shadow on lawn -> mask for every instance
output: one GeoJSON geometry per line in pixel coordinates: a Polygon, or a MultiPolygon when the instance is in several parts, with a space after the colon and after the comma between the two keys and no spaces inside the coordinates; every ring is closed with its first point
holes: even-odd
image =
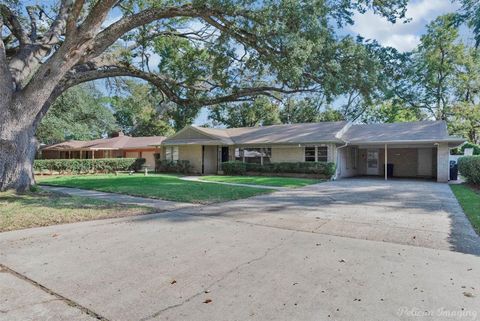
{"type": "Polygon", "coordinates": [[[99,209],[120,208],[124,205],[104,202],[98,200],[90,199],[87,201],[83,198],[60,194],[44,193],[28,193],[26,194],[10,194],[4,195],[0,194],[0,204],[4,203],[11,204],[17,204],[22,207],[39,207],[50,208],[59,210],[64,209],[99,209]]]}

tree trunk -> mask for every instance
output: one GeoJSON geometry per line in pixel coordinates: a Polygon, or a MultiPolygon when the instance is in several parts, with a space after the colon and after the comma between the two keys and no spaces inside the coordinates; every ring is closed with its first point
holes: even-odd
{"type": "Polygon", "coordinates": [[[4,191],[8,189],[14,189],[21,192],[29,189],[31,185],[35,183],[33,172],[33,162],[37,148],[37,142],[35,136],[35,127],[31,115],[26,115],[24,108],[12,108],[12,105],[6,106],[0,103],[0,113],[2,116],[0,119],[0,191],[4,191]],[[22,110],[23,114],[19,115],[11,110],[22,110]]]}

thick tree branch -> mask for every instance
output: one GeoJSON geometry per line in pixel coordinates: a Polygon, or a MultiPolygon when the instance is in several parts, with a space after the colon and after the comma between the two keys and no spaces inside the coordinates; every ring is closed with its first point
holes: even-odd
{"type": "Polygon", "coordinates": [[[0,3],[0,14],[4,19],[4,23],[15,36],[19,41],[21,46],[25,45],[25,44],[29,43],[29,39],[23,27],[14,12],[13,12],[5,5],[0,3]]]}
{"type": "Polygon", "coordinates": [[[98,66],[88,65],[77,66],[74,72],[69,73],[61,85],[58,91],[63,91],[78,84],[98,79],[114,77],[132,77],[142,79],[149,82],[158,88],[169,100],[180,105],[197,106],[208,106],[228,102],[242,101],[248,98],[264,95],[273,96],[273,93],[280,93],[289,94],[310,91],[306,89],[290,89],[281,87],[269,86],[247,87],[234,89],[229,93],[212,97],[203,97],[194,99],[190,98],[182,98],[176,94],[172,87],[180,85],[174,80],[166,76],[142,71],[128,66],[106,66],[103,68],[98,68],[98,66]]]}
{"type": "Polygon", "coordinates": [[[71,35],[76,31],[78,19],[84,5],[84,0],[76,0],[72,8],[66,23],[66,32],[67,36],[71,35]]]}
{"type": "MultiPolygon", "coordinates": [[[[12,80],[10,71],[8,67],[6,49],[2,38],[0,36],[0,99],[7,101],[12,92],[12,80]]],[[[3,19],[0,15],[0,31],[3,27],[3,19]]]]}
{"type": "Polygon", "coordinates": [[[189,4],[178,7],[172,7],[150,8],[133,15],[127,16],[109,26],[96,36],[92,51],[89,55],[85,57],[84,61],[97,57],[122,36],[128,32],[136,28],[158,20],[177,17],[199,17],[208,13],[214,13],[213,9],[195,7],[189,4]]]}

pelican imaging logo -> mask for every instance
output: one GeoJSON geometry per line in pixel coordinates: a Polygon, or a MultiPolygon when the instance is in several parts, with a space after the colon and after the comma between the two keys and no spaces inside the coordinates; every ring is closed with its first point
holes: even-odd
{"type": "Polygon", "coordinates": [[[473,310],[460,309],[458,310],[452,310],[446,309],[442,307],[434,310],[427,310],[421,309],[417,307],[402,307],[397,310],[397,315],[411,318],[418,317],[430,317],[434,318],[436,317],[440,317],[445,319],[450,318],[453,320],[477,320],[477,311],[473,310]]]}

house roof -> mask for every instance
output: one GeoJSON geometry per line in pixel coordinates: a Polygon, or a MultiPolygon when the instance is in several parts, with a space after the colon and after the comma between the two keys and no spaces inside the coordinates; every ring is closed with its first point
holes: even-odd
{"type": "Polygon", "coordinates": [[[42,149],[45,150],[67,150],[78,149],[101,150],[132,149],[139,148],[150,148],[153,146],[161,144],[165,138],[164,136],[136,137],[122,136],[86,141],[72,140],[48,146],[42,149]]]}
{"type": "Polygon", "coordinates": [[[344,141],[352,144],[361,143],[365,143],[418,142],[463,142],[464,139],[457,137],[449,136],[446,123],[443,121],[420,121],[418,122],[386,123],[384,124],[354,124],[346,131],[342,137],[344,141]]]}
{"type": "Polygon", "coordinates": [[[281,143],[288,144],[328,142],[343,142],[340,138],[341,133],[348,123],[343,120],[338,122],[328,122],[312,123],[275,125],[258,127],[249,127],[222,129],[216,128],[207,128],[191,126],[166,139],[164,143],[169,145],[178,144],[191,144],[195,142],[195,138],[185,138],[183,134],[187,131],[193,131],[203,134],[208,137],[213,141],[229,145],[235,144],[239,145],[281,143]]]}

